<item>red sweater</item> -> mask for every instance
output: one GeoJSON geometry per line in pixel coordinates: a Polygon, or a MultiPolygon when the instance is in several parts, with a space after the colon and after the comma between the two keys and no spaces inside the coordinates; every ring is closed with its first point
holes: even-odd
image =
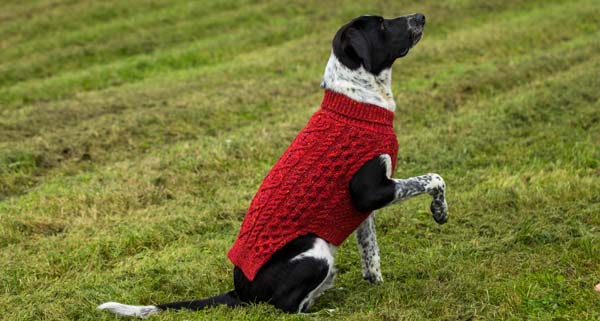
{"type": "Polygon", "coordinates": [[[349,191],[350,180],[363,164],[380,154],[390,154],[394,168],[398,149],[397,139],[393,129],[393,112],[377,106],[358,102],[338,93],[326,91],[321,107],[311,118],[264,179],[252,201],[243,221],[238,237],[227,255],[233,264],[241,269],[248,279],[252,281],[263,264],[267,262],[276,251],[297,237],[313,233],[338,247],[371,213],[359,212],[352,204],[349,191]]]}

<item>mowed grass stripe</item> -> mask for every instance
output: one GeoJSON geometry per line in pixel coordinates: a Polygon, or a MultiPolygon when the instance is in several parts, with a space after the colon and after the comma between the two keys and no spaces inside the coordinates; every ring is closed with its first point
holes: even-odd
{"type": "MultiPolygon", "coordinates": [[[[255,19],[253,11],[260,8],[258,12],[274,7],[271,2],[268,6],[262,5],[249,7],[244,5],[244,10],[236,9],[218,14],[212,13],[207,17],[201,12],[186,13],[182,16],[181,10],[190,11],[187,5],[175,10],[172,6],[165,11],[169,13],[175,12],[180,15],[164,17],[160,15],[154,19],[145,18],[155,16],[144,13],[143,17],[149,21],[128,17],[126,21],[117,20],[114,28],[112,22],[99,25],[102,29],[87,27],[82,30],[75,28],[66,43],[57,43],[56,37],[47,37],[32,43],[38,46],[46,38],[54,48],[37,48],[35,53],[18,46],[11,46],[0,54],[0,86],[6,86],[32,78],[46,77],[74,69],[87,67],[122,57],[138,54],[142,55],[166,48],[171,48],[175,45],[204,38],[205,42],[213,34],[230,33],[238,28],[249,29],[259,28],[274,16],[284,16],[289,17],[291,12],[296,14],[301,11],[301,7],[294,7],[287,3],[265,13],[255,19]],[[248,25],[254,21],[257,26],[248,25]],[[171,18],[177,21],[164,21],[171,18]],[[11,49],[13,58],[9,59],[11,49]]],[[[480,16],[472,14],[463,22],[470,24],[477,20],[482,20],[480,16]]],[[[442,23],[450,17],[440,15],[442,23]]],[[[210,7],[202,6],[203,11],[209,11],[210,7]]],[[[436,33],[435,27],[427,33],[436,33]]],[[[512,9],[509,2],[506,10],[512,9]]],[[[336,21],[333,17],[328,21],[336,21]]],[[[494,13],[497,17],[499,12],[494,13]]]]}
{"type": "MultiPolygon", "coordinates": [[[[398,120],[402,127],[407,126],[417,127],[422,126],[430,127],[431,119],[446,117],[448,113],[460,112],[470,108],[479,108],[478,104],[469,104],[470,101],[488,98],[500,100],[497,96],[504,92],[568,68],[574,63],[581,62],[596,56],[600,45],[598,38],[600,32],[590,34],[586,33],[570,39],[554,43],[552,47],[541,46],[520,54],[499,55],[484,61],[477,60],[465,61],[452,60],[450,65],[429,64],[422,63],[420,55],[416,55],[415,62],[402,65],[395,75],[412,75],[394,83],[397,105],[398,120]],[[422,66],[415,69],[414,65],[422,66]]],[[[429,55],[429,48],[425,48],[424,55],[429,55]]]]}
{"type": "MultiPolygon", "coordinates": [[[[148,9],[146,4],[142,2],[136,2],[134,7],[130,5],[122,7],[110,5],[99,4],[107,11],[114,11],[115,15],[99,14],[94,6],[86,5],[83,9],[86,14],[73,17],[72,10],[65,10],[66,17],[61,17],[61,22],[66,21],[72,23],[81,20],[85,22],[80,26],[71,26],[57,34],[47,35],[49,22],[44,23],[44,28],[36,28],[30,35],[25,28],[36,26],[34,22],[19,26],[18,35],[24,38],[17,43],[13,43],[0,53],[1,61],[6,62],[9,57],[20,59],[24,55],[29,55],[35,52],[46,53],[51,49],[59,49],[71,45],[82,45],[83,40],[103,42],[113,39],[118,32],[124,32],[123,27],[130,27],[145,30],[150,29],[155,36],[152,40],[168,43],[173,40],[169,38],[170,32],[163,34],[164,30],[171,30],[173,24],[200,22],[203,26],[205,20],[220,16],[222,21],[212,21],[213,26],[223,31],[227,30],[232,27],[243,26],[248,23],[248,15],[258,8],[266,9],[265,4],[254,2],[254,6],[249,6],[243,2],[202,2],[202,6],[183,2],[179,3],[173,3],[168,7],[156,3],[148,9]],[[90,10],[92,16],[100,20],[96,23],[90,23],[87,15],[90,10]],[[147,10],[155,7],[161,9],[156,12],[147,10]]],[[[475,3],[466,3],[459,6],[451,6],[439,5],[431,6],[432,11],[441,18],[439,22],[446,22],[460,10],[470,13],[463,22],[467,23],[477,20],[485,20],[486,16],[490,14],[490,9],[494,9],[494,14],[500,14],[503,10],[528,9],[536,5],[535,2],[522,3],[518,1],[495,1],[489,3],[483,8],[475,3]]],[[[275,14],[305,13],[315,11],[309,6],[290,3],[282,8],[285,3],[270,1],[267,6],[278,8],[275,14]]],[[[385,8],[391,12],[395,11],[395,7],[407,9],[405,4],[396,4],[385,8]]],[[[331,11],[329,20],[335,20],[341,13],[331,11]]],[[[55,28],[60,25],[55,18],[51,18],[52,22],[49,27],[55,28]]],[[[2,37],[3,41],[7,41],[6,37],[2,37]]]]}
{"type": "Polygon", "coordinates": [[[44,11],[50,11],[54,7],[58,5],[58,2],[54,0],[33,0],[25,3],[25,2],[17,0],[7,0],[3,2],[3,10],[0,14],[0,20],[5,25],[9,21],[23,19],[27,16],[36,13],[44,11]]]}
{"type": "MultiPolygon", "coordinates": [[[[128,64],[124,66],[119,61],[116,68],[110,65],[99,67],[92,69],[92,79],[90,79],[90,71],[86,70],[78,73],[80,75],[71,75],[68,73],[62,76],[57,76],[41,81],[42,87],[44,83],[55,82],[55,85],[50,85],[50,87],[60,87],[60,89],[55,88],[51,91],[56,94],[50,97],[41,97],[37,99],[35,97],[29,97],[29,91],[26,90],[30,83],[36,87],[40,85],[40,81],[35,79],[16,86],[6,88],[4,102],[9,103],[14,100],[23,102],[61,98],[61,91],[66,90],[87,90],[101,88],[106,86],[115,85],[125,82],[135,81],[150,76],[158,71],[168,71],[172,69],[189,68],[197,67],[207,63],[211,63],[210,58],[220,57],[220,61],[227,60],[230,56],[217,52],[211,51],[210,47],[206,48],[196,48],[193,46],[190,48],[180,48],[179,57],[176,49],[175,53],[167,52],[162,54],[166,56],[165,62],[155,58],[157,55],[143,55],[136,59],[131,59],[128,64]],[[17,94],[15,98],[9,98],[14,95],[13,90],[19,91],[21,87],[21,94],[17,94]],[[67,85],[64,78],[71,79],[67,81],[67,85]]],[[[281,21],[280,27],[286,31],[278,35],[275,32],[275,37],[286,37],[293,36],[293,34],[288,35],[286,30],[293,21],[286,22],[287,18],[281,21]]],[[[242,52],[248,49],[242,45],[240,50],[235,50],[235,46],[223,46],[218,50],[226,50],[230,52],[242,52]]],[[[305,28],[315,24],[311,21],[306,21],[306,16],[301,16],[300,21],[305,21],[300,25],[293,28],[297,30],[301,27],[305,28]]],[[[274,11],[273,15],[269,14],[265,14],[265,20],[272,22],[277,15],[274,11]]],[[[208,44],[217,45],[219,41],[210,41],[210,38],[202,41],[208,44]]],[[[28,72],[15,70],[14,74],[21,77],[28,72]]],[[[505,14],[508,19],[515,19],[515,13],[505,14]]],[[[261,39],[260,33],[256,33],[252,29],[254,37],[261,39]]],[[[72,59],[73,57],[67,56],[63,57],[69,61],[81,61],[72,59]]],[[[239,37],[233,37],[232,43],[239,42],[239,37]]],[[[233,20],[225,17],[224,19],[219,19],[219,22],[233,20]]],[[[346,12],[351,12],[353,8],[345,8],[346,12]]],[[[42,64],[43,68],[48,68],[48,64],[42,64]]],[[[253,40],[245,39],[242,43],[253,40]]],[[[142,39],[145,37],[137,37],[133,39],[142,39]]],[[[269,40],[273,35],[265,37],[269,40]]],[[[94,52],[92,51],[84,50],[81,52],[94,52]]],[[[316,27],[312,30],[322,30],[316,27]]],[[[236,24],[227,24],[228,27],[236,24]]],[[[56,63],[61,63],[60,59],[56,63]]],[[[31,68],[28,64],[26,68],[31,68]]],[[[53,58],[51,61],[58,60],[53,58]]],[[[215,31],[220,28],[214,28],[215,31]]]]}
{"type": "MultiPolygon", "coordinates": [[[[168,50],[159,54],[150,54],[109,63],[109,65],[102,65],[96,66],[91,69],[62,74],[47,79],[26,81],[0,91],[3,95],[2,102],[7,106],[15,102],[22,103],[59,99],[70,96],[75,91],[97,90],[124,83],[138,81],[151,76],[155,77],[179,69],[192,69],[207,65],[212,65],[225,62],[229,64],[234,56],[257,50],[289,41],[304,35],[301,31],[305,28],[310,28],[310,21],[304,16],[299,15],[295,18],[274,17],[269,19],[268,32],[264,29],[254,30],[250,28],[242,28],[236,33],[213,33],[210,37],[184,49],[178,48],[168,50]],[[24,91],[34,88],[40,97],[33,96],[24,91]],[[55,91],[49,97],[47,90],[55,91]],[[14,91],[21,91],[21,95],[14,91]]],[[[257,24],[269,17],[265,16],[260,19],[254,20],[257,24]]]]}
{"type": "MultiPolygon", "coordinates": [[[[425,47],[416,55],[417,62],[413,61],[408,64],[402,64],[400,74],[416,74],[415,77],[411,77],[406,80],[404,76],[401,81],[394,82],[399,95],[403,95],[414,90],[418,94],[422,94],[424,89],[429,90],[428,86],[432,85],[435,81],[436,86],[440,83],[439,79],[443,79],[449,77],[457,78],[457,73],[461,73],[461,77],[475,72],[473,66],[480,67],[485,69],[486,66],[491,68],[493,64],[482,64],[471,58],[478,57],[474,55],[457,58],[451,68],[439,69],[444,66],[436,64],[427,64],[423,62],[423,57],[431,56],[431,52],[435,51],[429,43],[436,44],[439,42],[432,40],[420,45],[425,47]],[[434,71],[437,71],[435,80],[431,77],[434,71]]],[[[8,128],[17,126],[20,123],[14,120],[22,120],[19,122],[30,122],[39,112],[39,105],[33,105],[19,112],[13,111],[5,111],[4,115],[5,125],[8,128]]],[[[536,48],[532,48],[517,55],[513,53],[507,53],[508,60],[501,63],[505,64],[507,62],[514,65],[523,56],[536,55],[541,51],[545,51],[549,48],[541,46],[541,49],[536,48]]],[[[560,45],[566,41],[574,45],[581,46],[582,42],[587,42],[594,46],[598,43],[593,36],[579,36],[573,40],[560,38],[560,42],[551,42],[555,39],[548,40],[555,45],[560,45]]],[[[69,113],[64,112],[60,106],[54,102],[46,105],[49,107],[46,115],[53,113],[61,114],[68,118],[69,113]]],[[[442,57],[457,51],[456,48],[451,48],[446,51],[441,53],[442,57]]],[[[227,66],[220,66],[211,73],[221,73],[227,66]]],[[[105,98],[108,100],[115,95],[115,91],[108,91],[105,98]]],[[[505,55],[496,55],[494,61],[502,60],[505,55]]],[[[474,39],[467,35],[459,35],[460,38],[469,39],[474,39]]],[[[481,47],[477,40],[475,41],[472,47],[481,47]]],[[[503,44],[511,41],[494,41],[499,45],[503,44]]],[[[131,88],[125,86],[121,91],[130,91],[131,88]]],[[[152,88],[145,91],[155,91],[160,90],[160,88],[152,88]]],[[[493,30],[487,30],[479,32],[483,34],[490,32],[493,30]]],[[[68,99],[64,106],[71,106],[76,104],[68,104],[68,99]]],[[[232,60],[231,64],[236,66],[236,60],[232,60]]],[[[198,76],[194,73],[191,73],[189,77],[198,76]]],[[[76,100],[77,104],[82,99],[78,97],[76,100]]],[[[285,46],[282,50],[288,50],[289,46],[285,46]]],[[[207,75],[208,70],[204,70],[203,75],[207,75]]],[[[197,86],[191,86],[193,90],[197,90],[197,86]]],[[[259,55],[264,52],[259,50],[257,53],[259,55]]],[[[188,82],[193,79],[182,80],[188,82]]],[[[155,86],[164,86],[164,84],[159,84],[155,86]]],[[[302,39],[305,43],[308,39],[302,39]]],[[[439,45],[433,45],[435,49],[439,45]]],[[[178,89],[177,94],[182,93],[178,89]]],[[[464,47],[465,43],[459,44],[464,47]]],[[[469,41],[465,44],[467,45],[472,41],[469,41]]],[[[88,109],[99,109],[96,107],[88,109]]],[[[64,124],[68,125],[71,123],[67,122],[64,124]]],[[[453,43],[450,39],[448,42],[453,43]]]]}
{"type": "Polygon", "coordinates": [[[19,13],[7,8],[2,12],[8,17],[0,27],[0,47],[8,49],[0,55],[4,58],[12,57],[17,58],[19,53],[30,54],[35,51],[26,51],[31,49],[44,50],[54,49],[74,44],[81,44],[81,40],[88,39],[97,39],[92,35],[104,35],[110,31],[115,32],[123,31],[125,27],[136,25],[140,28],[156,27],[162,23],[169,25],[179,18],[188,18],[197,13],[196,19],[211,14],[217,14],[223,10],[228,10],[244,4],[242,1],[203,1],[201,6],[181,1],[177,2],[169,1],[152,1],[138,1],[134,3],[91,1],[65,1],[61,3],[54,1],[40,4],[38,8],[29,7],[19,13]]]}
{"type": "MultiPolygon", "coordinates": [[[[178,8],[170,8],[167,12],[172,14],[171,18],[159,16],[141,15],[146,20],[140,21],[130,18],[117,24],[103,24],[91,29],[78,30],[62,43],[56,43],[56,38],[50,36],[52,48],[39,48],[40,41],[32,42],[36,47],[28,49],[19,47],[11,48],[15,53],[11,56],[5,52],[0,69],[2,75],[0,79],[0,87],[7,87],[28,79],[45,78],[73,70],[80,70],[95,65],[106,64],[116,59],[142,55],[147,56],[158,50],[172,50],[193,41],[208,42],[214,37],[222,37],[235,38],[235,31],[258,29],[279,12],[290,7],[283,5],[278,6],[258,4],[251,6],[246,6],[244,10],[235,9],[222,12],[211,12],[211,8],[201,7],[202,11],[189,13],[189,4],[178,8]],[[232,21],[241,21],[237,24],[229,23],[232,21]]],[[[201,55],[202,51],[198,49],[197,54],[201,55]]],[[[219,38],[211,41],[219,42],[219,38]]]]}
{"type": "MultiPolygon", "coordinates": [[[[214,10],[213,6],[220,6],[220,2],[198,6],[190,5],[190,3],[181,2],[172,4],[155,12],[141,11],[134,15],[127,14],[121,17],[99,22],[94,24],[86,24],[80,28],[70,28],[50,37],[43,33],[35,33],[43,39],[32,38],[28,40],[21,41],[0,54],[3,59],[2,64],[22,60],[22,54],[27,54],[33,63],[37,59],[45,58],[44,55],[57,56],[64,50],[69,51],[70,48],[89,48],[87,54],[102,54],[101,49],[113,54],[113,59],[118,56],[125,57],[136,53],[135,49],[145,42],[148,49],[153,48],[149,45],[169,47],[182,41],[193,39],[205,34],[204,27],[210,31],[220,27],[226,30],[238,27],[243,27],[245,23],[237,24],[225,24],[228,18],[238,18],[244,14],[236,7],[226,9],[222,11],[214,10]],[[190,31],[186,38],[176,32],[178,28],[184,26],[193,31],[199,31],[198,35],[190,31]],[[115,48],[111,48],[103,45],[110,41],[115,48]],[[123,37],[132,33],[137,34],[139,37],[123,37]],[[128,47],[131,47],[129,51],[122,50],[128,47]],[[148,38],[148,33],[152,34],[152,38],[148,38]]],[[[244,6],[250,16],[269,8],[263,4],[257,3],[244,6]]],[[[85,61],[85,50],[77,60],[85,61]]],[[[105,54],[107,61],[112,57],[105,54]]],[[[79,57],[73,54],[72,58],[79,57]]],[[[238,2],[238,6],[244,4],[238,2]]]]}

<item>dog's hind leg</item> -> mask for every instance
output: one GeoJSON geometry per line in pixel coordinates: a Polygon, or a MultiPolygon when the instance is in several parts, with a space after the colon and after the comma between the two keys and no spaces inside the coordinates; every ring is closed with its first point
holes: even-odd
{"type": "Polygon", "coordinates": [[[374,212],[360,225],[356,231],[356,236],[359,253],[361,257],[362,271],[363,279],[367,280],[372,283],[382,282],[383,280],[380,268],[380,258],[375,229],[374,212]]]}
{"type": "Polygon", "coordinates": [[[391,179],[391,160],[390,156],[386,154],[382,154],[366,162],[353,177],[350,183],[350,193],[353,202],[358,209],[365,212],[372,211],[394,203],[400,202],[421,194],[430,194],[433,198],[430,209],[436,222],[442,224],[447,221],[447,206],[445,198],[446,185],[444,181],[440,175],[432,173],[405,179],[391,179]]]}
{"type": "Polygon", "coordinates": [[[305,312],[323,292],[332,287],[335,274],[333,254],[335,247],[329,244],[324,240],[313,235],[306,235],[295,239],[279,250],[273,256],[259,271],[252,281],[248,280],[238,267],[234,269],[234,280],[236,291],[244,302],[267,302],[284,311],[291,313],[298,313],[305,312]]]}

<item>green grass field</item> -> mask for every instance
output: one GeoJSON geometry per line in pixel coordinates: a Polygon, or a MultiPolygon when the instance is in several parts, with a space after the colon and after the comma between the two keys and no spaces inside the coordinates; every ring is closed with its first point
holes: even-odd
{"type": "Polygon", "coordinates": [[[286,315],[265,304],[242,309],[215,308],[199,312],[164,312],[151,320],[600,320],[600,294],[592,290],[600,280],[600,7],[596,0],[388,1],[290,1],[206,0],[196,2],[156,0],[125,1],[5,0],[0,4],[0,320],[115,320],[114,315],[94,309],[104,301],[149,304],[205,297],[232,289],[232,266],[226,257],[251,198],[265,174],[319,105],[323,94],[318,85],[330,52],[330,41],[339,25],[364,12],[388,16],[424,12],[428,22],[423,40],[407,57],[395,63],[393,86],[397,101],[396,126],[400,147],[396,178],[439,172],[447,182],[450,222],[440,227],[429,217],[429,197],[420,197],[378,212],[377,222],[385,283],[373,286],[361,279],[360,262],[353,235],[337,253],[338,275],[335,288],[326,293],[308,315],[286,315]]]}

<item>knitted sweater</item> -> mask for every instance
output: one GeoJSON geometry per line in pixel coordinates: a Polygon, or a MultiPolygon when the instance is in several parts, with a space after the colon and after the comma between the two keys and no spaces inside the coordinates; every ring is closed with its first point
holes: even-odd
{"type": "Polygon", "coordinates": [[[243,221],[238,237],[228,254],[229,259],[251,280],[276,251],[297,237],[313,233],[338,247],[371,213],[359,212],[352,203],[349,190],[350,180],[363,164],[380,154],[390,154],[394,168],[398,148],[397,139],[393,129],[393,112],[377,106],[358,102],[338,93],[326,91],[321,107],[311,118],[264,179],[252,201],[243,221]]]}

